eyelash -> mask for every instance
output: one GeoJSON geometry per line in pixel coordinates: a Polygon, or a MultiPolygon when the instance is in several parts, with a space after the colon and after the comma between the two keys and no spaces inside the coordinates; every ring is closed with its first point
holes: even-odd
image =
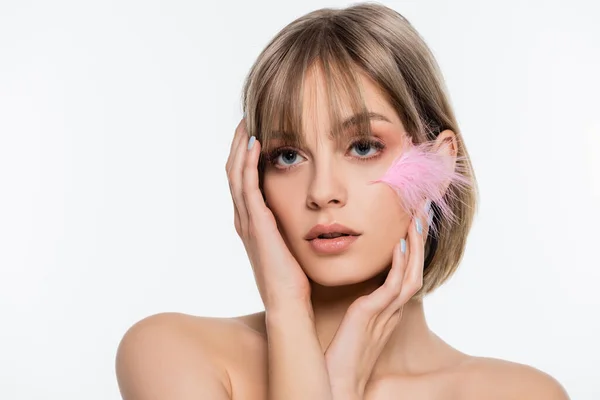
{"type": "MultiPolygon", "coordinates": [[[[368,139],[363,138],[353,141],[349,147],[349,150],[358,145],[367,145],[378,150],[378,151],[375,155],[364,157],[355,157],[358,161],[363,162],[371,161],[380,157],[385,149],[385,145],[381,142],[377,140],[366,138],[368,139]]],[[[293,148],[288,146],[284,146],[275,149],[267,153],[265,157],[267,162],[271,165],[280,170],[289,170],[299,165],[300,164],[294,164],[289,166],[283,167],[279,166],[276,161],[278,157],[282,154],[287,151],[298,153],[298,151],[293,148]]]]}

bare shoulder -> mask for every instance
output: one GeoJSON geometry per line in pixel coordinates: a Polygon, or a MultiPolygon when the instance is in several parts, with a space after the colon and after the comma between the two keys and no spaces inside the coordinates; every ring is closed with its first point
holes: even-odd
{"type": "Polygon", "coordinates": [[[480,357],[472,357],[472,359],[461,368],[461,374],[465,380],[463,386],[466,390],[464,398],[473,399],[485,398],[503,400],[537,399],[554,400],[569,400],[568,394],[560,383],[550,375],[538,369],[527,365],[494,358],[480,357]]]}
{"type": "Polygon", "coordinates": [[[208,395],[215,399],[259,398],[255,389],[246,387],[248,380],[258,380],[262,377],[261,372],[265,361],[263,357],[264,345],[261,335],[238,318],[199,317],[180,313],[160,313],[140,320],[127,330],[119,344],[116,356],[116,371],[118,383],[123,399],[149,399],[176,398],[181,399],[196,398],[208,395]],[[237,397],[236,393],[246,393],[237,397]]]}

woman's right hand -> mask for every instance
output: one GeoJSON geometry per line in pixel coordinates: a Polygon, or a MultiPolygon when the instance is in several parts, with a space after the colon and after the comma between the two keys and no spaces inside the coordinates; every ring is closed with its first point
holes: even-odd
{"type": "Polygon", "coordinates": [[[252,148],[248,150],[249,140],[244,118],[237,126],[226,167],[229,185],[234,204],[234,213],[235,229],[242,240],[249,258],[260,294],[266,310],[289,305],[310,305],[310,286],[306,275],[286,245],[279,231],[272,211],[266,206],[259,188],[258,171],[258,162],[261,146],[257,139],[252,148]]]}

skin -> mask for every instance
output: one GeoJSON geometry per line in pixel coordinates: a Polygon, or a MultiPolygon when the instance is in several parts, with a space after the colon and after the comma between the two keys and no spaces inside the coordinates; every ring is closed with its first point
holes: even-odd
{"type": "MultiPolygon", "coordinates": [[[[278,157],[277,164],[267,167],[264,178],[265,198],[285,245],[297,263],[297,267],[283,268],[292,272],[285,276],[275,269],[267,271],[268,265],[254,266],[258,286],[267,309],[291,291],[296,300],[308,293],[319,353],[324,354],[329,375],[342,377],[350,375],[350,391],[333,399],[569,399],[564,390],[551,376],[531,367],[506,361],[468,355],[447,344],[427,326],[422,301],[409,299],[422,285],[423,247],[427,233],[427,227],[419,234],[412,219],[399,206],[395,193],[384,184],[366,184],[383,175],[406,144],[406,131],[396,113],[375,85],[366,76],[361,77],[368,110],[386,116],[389,121],[371,121],[374,136],[386,146],[382,149],[352,146],[352,137],[337,143],[329,139],[330,122],[326,112],[323,81],[319,69],[315,67],[307,76],[303,108],[307,146],[286,158],[278,157]],[[338,222],[360,232],[361,236],[344,254],[323,257],[313,251],[303,237],[316,223],[328,224],[338,222]],[[384,338],[372,335],[367,321],[374,321],[386,327],[384,338]],[[407,251],[402,255],[397,246],[402,237],[407,240],[407,251]],[[310,279],[310,291],[306,291],[306,277],[310,279]],[[288,290],[276,292],[278,285],[288,290]],[[340,369],[350,364],[350,372],[340,369]]],[[[144,319],[130,328],[119,345],[116,363],[117,378],[123,399],[174,399],[203,398],[226,399],[266,399],[269,354],[267,319],[264,312],[232,318],[207,318],[175,313],[158,314],[144,319]]],[[[248,235],[248,219],[243,210],[260,207],[247,198],[248,208],[240,208],[241,198],[233,199],[236,204],[236,229],[243,239],[251,261],[257,259],[259,244],[251,245],[248,235]]],[[[260,146],[257,142],[257,148],[246,154],[244,162],[230,156],[226,170],[253,171],[260,146]]],[[[438,151],[456,155],[456,137],[447,129],[438,136],[438,151]]],[[[248,141],[242,121],[238,127],[231,153],[241,154],[248,141]]],[[[245,179],[246,192],[256,191],[256,176],[251,172],[245,179]]],[[[277,260],[290,262],[288,253],[280,252],[277,260]]],[[[281,308],[279,314],[285,316],[292,308],[281,308]]]]}

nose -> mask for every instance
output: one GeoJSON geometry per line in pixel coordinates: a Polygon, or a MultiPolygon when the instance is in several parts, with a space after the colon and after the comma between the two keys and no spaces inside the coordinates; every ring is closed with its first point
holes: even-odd
{"type": "Polygon", "coordinates": [[[309,187],[307,195],[307,207],[314,210],[332,207],[343,207],[347,201],[347,192],[342,173],[339,168],[335,169],[335,161],[331,159],[318,165],[314,165],[314,174],[313,179],[309,187]]]}

